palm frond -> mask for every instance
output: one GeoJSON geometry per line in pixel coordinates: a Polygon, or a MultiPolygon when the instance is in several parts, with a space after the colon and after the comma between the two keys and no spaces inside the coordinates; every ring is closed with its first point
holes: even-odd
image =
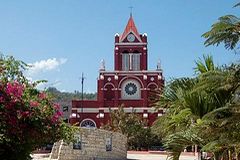
{"type": "Polygon", "coordinates": [[[211,55],[203,55],[203,59],[204,60],[200,59],[196,61],[195,60],[196,67],[194,69],[196,73],[206,73],[206,72],[215,70],[216,68],[214,64],[213,59],[211,55]]]}
{"type": "Polygon", "coordinates": [[[212,141],[203,146],[201,150],[203,151],[210,152],[218,152],[223,150],[222,145],[219,140],[215,140],[217,141],[212,141]]]}
{"type": "Polygon", "coordinates": [[[239,7],[240,6],[240,2],[235,5],[232,7],[239,7]]]}
{"type": "Polygon", "coordinates": [[[206,40],[204,44],[207,46],[212,45],[217,45],[217,47],[220,43],[224,43],[226,49],[228,49],[233,50],[237,45],[239,41],[240,37],[240,19],[237,17],[233,15],[227,15],[219,18],[219,21],[213,24],[211,30],[203,34],[202,37],[206,38],[206,40]]]}
{"type": "Polygon", "coordinates": [[[196,82],[196,80],[191,78],[181,78],[179,79],[175,79],[173,80],[164,88],[163,93],[164,94],[160,95],[159,100],[156,104],[156,109],[161,108],[174,108],[178,110],[183,108],[183,104],[182,106],[183,101],[182,96],[183,98],[184,92],[185,92],[192,89],[196,82]]]}
{"type": "Polygon", "coordinates": [[[192,130],[185,130],[187,131],[178,132],[174,134],[169,135],[165,140],[164,142],[164,146],[167,151],[169,151],[170,155],[170,159],[174,160],[178,160],[182,151],[184,150],[184,148],[189,146],[196,145],[202,146],[203,140],[196,135],[192,130]]]}

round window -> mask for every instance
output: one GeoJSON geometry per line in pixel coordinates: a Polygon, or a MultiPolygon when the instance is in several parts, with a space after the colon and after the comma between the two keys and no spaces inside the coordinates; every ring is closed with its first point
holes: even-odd
{"type": "Polygon", "coordinates": [[[139,99],[141,98],[141,94],[140,87],[141,89],[139,82],[135,80],[131,79],[128,80],[124,82],[123,83],[121,87],[121,95],[122,99],[139,99]]]}
{"type": "Polygon", "coordinates": [[[134,95],[137,91],[137,86],[133,83],[129,82],[131,83],[128,83],[125,87],[125,92],[129,95],[134,95]]]}

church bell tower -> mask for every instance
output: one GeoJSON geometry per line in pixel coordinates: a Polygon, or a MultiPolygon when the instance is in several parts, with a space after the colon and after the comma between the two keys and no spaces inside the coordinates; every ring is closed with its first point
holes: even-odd
{"type": "Polygon", "coordinates": [[[129,19],[126,27],[122,35],[116,34],[115,37],[115,48],[114,52],[115,66],[115,71],[138,71],[147,70],[147,35],[145,34],[139,34],[134,22],[132,15],[131,15],[129,19]]]}
{"type": "Polygon", "coordinates": [[[98,99],[100,103],[101,107],[117,107],[123,104],[127,113],[134,109],[140,113],[145,115],[145,118],[150,117],[155,120],[157,113],[154,114],[154,109],[150,107],[151,105],[149,99],[152,91],[161,91],[164,81],[161,68],[158,66],[154,71],[149,71],[147,62],[148,60],[147,33],[140,34],[136,26],[132,15],[130,15],[129,19],[125,28],[122,34],[115,33],[114,56],[114,71],[110,71],[100,70],[99,74],[98,87],[98,99]]]}
{"type": "Polygon", "coordinates": [[[157,117],[163,115],[163,110],[156,111],[151,101],[149,100],[152,95],[152,93],[161,92],[164,83],[164,79],[162,75],[162,70],[158,62],[156,70],[148,70],[148,50],[147,33],[139,34],[132,15],[130,15],[128,22],[122,34],[115,34],[114,53],[114,71],[107,71],[105,67],[105,60],[101,61],[97,83],[98,88],[97,93],[97,100],[93,101],[88,101],[72,100],[72,113],[76,116],[71,119],[71,123],[79,122],[82,127],[90,126],[94,127],[98,127],[109,122],[110,118],[109,111],[109,107],[112,110],[116,109],[123,104],[125,113],[131,113],[134,109],[143,119],[147,120],[149,125],[151,125],[157,117]]]}

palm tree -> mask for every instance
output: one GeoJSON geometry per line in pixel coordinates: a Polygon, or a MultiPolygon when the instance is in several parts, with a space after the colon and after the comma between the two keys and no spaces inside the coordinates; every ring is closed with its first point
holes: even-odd
{"type": "MultiPolygon", "coordinates": [[[[236,113],[236,107],[229,112],[224,120],[205,118],[213,114],[220,115],[223,113],[219,111],[227,106],[234,98],[240,86],[239,80],[240,80],[239,67],[235,66],[224,68],[214,67],[213,59],[209,57],[205,57],[203,63],[202,61],[198,61],[196,69],[199,68],[197,77],[190,80],[186,78],[176,80],[169,84],[165,89],[165,93],[160,97],[159,104],[167,108],[166,114],[155,123],[159,127],[155,127],[156,131],[161,129],[160,125],[164,127],[159,133],[165,137],[165,148],[170,151],[173,159],[178,159],[181,152],[187,146],[194,144],[204,148],[203,150],[214,152],[216,157],[217,158],[223,150],[230,151],[233,146],[228,146],[225,139],[219,141],[218,139],[227,135],[230,137],[231,133],[229,133],[229,126],[236,130],[235,134],[239,129],[234,126],[238,120],[236,116],[232,116],[235,111],[236,113]],[[221,124],[225,121],[234,122],[234,124],[228,126],[221,124]],[[205,136],[209,134],[209,138],[205,136]],[[222,129],[224,126],[226,130],[222,129]]],[[[239,143],[234,137],[235,144],[239,143]]],[[[240,148],[236,144],[234,148],[240,148]]]]}
{"type": "MultiPolygon", "coordinates": [[[[165,139],[165,147],[169,152],[170,150],[171,158],[175,160],[179,159],[181,151],[187,146],[196,144],[202,147],[202,151],[213,152],[215,160],[228,156],[228,159],[232,159],[232,152],[235,152],[236,158],[239,159],[240,147],[240,124],[239,120],[240,112],[240,64],[234,64],[229,67],[215,67],[211,57],[204,57],[204,61],[196,61],[196,66],[195,71],[197,74],[196,78],[193,78],[191,85],[186,85],[185,80],[189,78],[180,79],[172,81],[165,89],[158,103],[161,107],[165,107],[167,109],[166,114],[158,119],[155,124],[155,132],[159,132],[165,139]],[[188,88],[184,88],[184,86],[191,86],[188,88]],[[158,127],[163,126],[164,128],[158,127]],[[189,121],[191,122],[189,126],[189,121]]],[[[212,25],[211,30],[201,35],[206,39],[205,46],[224,44],[226,49],[232,50],[240,48],[239,44],[240,36],[240,19],[233,15],[227,15],[219,18],[219,21],[212,25]]],[[[240,2],[234,6],[235,7],[240,6],[240,2]]]]}

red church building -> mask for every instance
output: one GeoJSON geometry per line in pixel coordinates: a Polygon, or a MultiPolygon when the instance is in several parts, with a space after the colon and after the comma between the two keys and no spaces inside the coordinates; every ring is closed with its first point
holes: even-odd
{"type": "Polygon", "coordinates": [[[109,107],[112,110],[116,109],[123,104],[125,112],[130,113],[134,110],[137,113],[142,116],[143,119],[147,119],[150,126],[154,122],[157,117],[163,114],[163,110],[156,111],[149,100],[152,91],[161,91],[164,83],[164,80],[159,62],[156,69],[152,71],[148,70],[148,58],[147,33],[140,34],[135,25],[132,15],[131,15],[124,31],[121,35],[117,34],[115,35],[114,58],[114,71],[106,71],[104,61],[101,62],[97,84],[97,100],[72,100],[72,112],[70,122],[73,124],[78,122],[81,127],[99,127],[103,124],[106,124],[109,120],[109,107]]]}

